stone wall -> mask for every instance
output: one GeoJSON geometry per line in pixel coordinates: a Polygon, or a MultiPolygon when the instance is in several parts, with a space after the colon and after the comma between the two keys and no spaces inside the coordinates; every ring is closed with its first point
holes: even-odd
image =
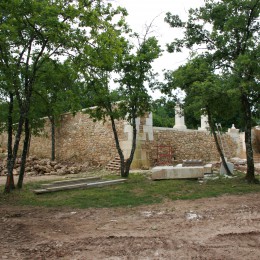
{"type": "MultiPolygon", "coordinates": [[[[94,122],[87,114],[81,113],[77,113],[75,117],[70,114],[64,115],[60,125],[57,132],[57,157],[64,161],[77,162],[82,162],[90,160],[92,163],[104,165],[117,156],[114,137],[112,130],[111,124],[107,122],[103,123],[102,121],[94,122]]],[[[123,130],[124,126],[124,122],[120,121],[122,122],[117,122],[117,127],[119,135],[119,140],[124,140],[126,137],[123,130]]]]}
{"type": "MultiPolygon", "coordinates": [[[[219,160],[219,155],[217,151],[213,137],[208,131],[190,130],[182,130],[170,128],[161,128],[152,126],[152,115],[150,114],[142,118],[137,119],[138,134],[137,147],[133,163],[131,168],[146,169],[155,166],[158,162],[158,146],[166,146],[166,150],[171,146],[172,152],[170,163],[187,159],[199,159],[206,162],[219,160]]],[[[63,115],[60,124],[57,128],[56,135],[56,156],[58,161],[70,163],[83,163],[87,162],[93,165],[100,165],[104,166],[118,155],[110,122],[95,122],[86,114],[80,112],[74,116],[70,114],[63,115]]],[[[31,140],[30,155],[35,155],[41,158],[50,158],[51,152],[51,138],[49,121],[46,121],[45,130],[37,137],[33,136],[31,140]]],[[[121,120],[117,125],[121,147],[125,155],[128,156],[130,152],[132,141],[132,126],[121,120]]],[[[237,156],[237,141],[228,134],[222,135],[222,140],[225,145],[225,153],[228,158],[237,156]]],[[[6,138],[2,135],[0,138],[0,146],[6,147],[6,138]]]]}
{"type": "MultiPolygon", "coordinates": [[[[169,148],[172,151],[171,162],[174,163],[174,161],[179,162],[186,159],[195,159],[202,160],[206,162],[213,161],[218,161],[220,156],[217,151],[213,136],[208,131],[188,130],[178,130],[167,128],[154,127],[153,130],[154,142],[146,142],[142,145],[149,151],[149,155],[150,161],[153,166],[159,163],[158,160],[158,154],[165,155],[167,161],[167,154],[169,154],[169,148]]],[[[222,137],[223,142],[229,147],[228,151],[225,151],[227,157],[236,157],[236,148],[237,144],[234,142],[230,136],[225,134],[222,137]]],[[[164,161],[159,155],[159,160],[164,161]]]]}
{"type": "Polygon", "coordinates": [[[256,153],[260,153],[260,127],[255,127],[253,130],[253,148],[256,153]]]}
{"type": "MultiPolygon", "coordinates": [[[[105,165],[117,156],[117,151],[115,145],[114,137],[110,122],[94,122],[86,113],[79,112],[74,116],[71,114],[67,114],[63,115],[61,121],[56,130],[56,159],[59,161],[69,163],[83,163],[88,162],[92,165],[105,165]]],[[[45,130],[37,136],[32,136],[29,154],[31,155],[35,155],[40,158],[51,158],[51,127],[49,122],[46,118],[45,130]]],[[[120,140],[125,140],[127,137],[123,130],[125,123],[122,121],[116,123],[120,140]]],[[[6,133],[0,136],[0,146],[6,147],[7,139],[6,133]]]]}

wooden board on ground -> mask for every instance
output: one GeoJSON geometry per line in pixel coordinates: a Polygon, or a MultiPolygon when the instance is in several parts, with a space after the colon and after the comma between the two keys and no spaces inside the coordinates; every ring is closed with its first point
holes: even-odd
{"type": "Polygon", "coordinates": [[[94,182],[99,180],[102,178],[100,177],[90,177],[86,178],[72,178],[67,180],[57,181],[51,182],[53,183],[42,184],[42,187],[46,188],[49,187],[58,186],[62,186],[71,184],[84,183],[94,182]]]}
{"type": "Polygon", "coordinates": [[[47,187],[40,189],[34,190],[34,193],[37,194],[41,194],[59,191],[77,189],[83,189],[95,187],[101,187],[118,184],[126,182],[126,179],[117,179],[115,180],[111,180],[103,181],[78,183],[62,185],[62,186],[60,185],[47,187]]]}

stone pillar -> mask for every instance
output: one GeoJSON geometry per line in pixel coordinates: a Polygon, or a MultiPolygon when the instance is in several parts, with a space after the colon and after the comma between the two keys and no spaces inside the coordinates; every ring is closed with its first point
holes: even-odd
{"type": "Polygon", "coordinates": [[[236,129],[234,124],[232,124],[232,127],[228,129],[228,133],[230,133],[232,135],[233,134],[237,135],[239,133],[239,129],[236,129]]]}
{"type": "Polygon", "coordinates": [[[177,104],[175,107],[175,124],[173,128],[175,129],[182,130],[186,130],[187,128],[185,124],[185,120],[184,117],[183,112],[179,105],[177,104]]]}
{"type": "MultiPolygon", "coordinates": [[[[154,140],[153,133],[153,126],[152,113],[150,113],[141,118],[137,118],[136,121],[137,134],[136,147],[135,153],[133,161],[131,165],[131,169],[149,169],[150,165],[150,161],[148,155],[148,151],[146,151],[145,147],[145,143],[154,140]]],[[[132,131],[133,129],[131,125],[126,122],[125,121],[124,133],[127,134],[127,140],[119,142],[123,151],[125,158],[129,158],[132,145],[132,142],[133,136],[132,131]]]]}
{"type": "Polygon", "coordinates": [[[239,133],[239,129],[236,129],[234,124],[232,124],[232,127],[228,129],[228,130],[227,134],[231,137],[236,144],[237,145],[236,156],[239,157],[245,157],[244,154],[245,148],[244,135],[239,133]]]}
{"type": "Polygon", "coordinates": [[[208,122],[208,117],[207,115],[203,115],[202,113],[201,118],[201,127],[198,128],[198,130],[203,131],[208,131],[210,128],[208,122]]]}

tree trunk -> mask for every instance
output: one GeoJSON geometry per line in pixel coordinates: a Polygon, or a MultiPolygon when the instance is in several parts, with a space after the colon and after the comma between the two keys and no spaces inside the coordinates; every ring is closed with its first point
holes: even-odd
{"type": "Polygon", "coordinates": [[[54,116],[51,116],[50,119],[51,125],[51,129],[52,143],[51,156],[51,160],[54,161],[56,156],[55,155],[55,121],[54,116]]]}
{"type": "Polygon", "coordinates": [[[215,125],[212,118],[209,108],[206,108],[207,113],[208,117],[208,119],[211,130],[212,131],[215,142],[217,149],[222,161],[224,167],[226,171],[227,175],[232,176],[232,174],[229,169],[225,159],[224,155],[220,146],[218,140],[215,130],[215,125]]]}
{"type": "Polygon", "coordinates": [[[5,192],[10,192],[11,188],[12,181],[13,177],[13,171],[17,155],[18,150],[21,137],[24,120],[24,118],[22,114],[21,114],[19,119],[18,126],[16,133],[15,140],[13,148],[13,152],[11,158],[8,158],[7,164],[8,168],[8,172],[7,179],[5,187],[5,192]]]}
{"type": "Polygon", "coordinates": [[[7,179],[5,187],[5,193],[9,193],[11,190],[15,188],[14,180],[13,175],[13,171],[11,165],[11,163],[13,155],[12,145],[13,139],[13,122],[12,118],[13,110],[13,94],[11,91],[9,94],[10,101],[9,104],[8,116],[8,120],[7,125],[8,123],[8,142],[7,147],[8,151],[7,162],[7,179]]]}
{"type": "Polygon", "coordinates": [[[253,154],[253,150],[251,136],[251,130],[252,126],[251,117],[251,108],[247,97],[243,92],[242,95],[242,101],[244,113],[245,131],[245,142],[246,150],[247,164],[247,168],[246,179],[249,183],[253,183],[257,182],[254,172],[255,172],[253,154]]]}
{"type": "Polygon", "coordinates": [[[25,130],[25,135],[23,149],[21,161],[20,171],[19,173],[19,177],[17,185],[18,188],[21,189],[23,184],[24,175],[26,163],[27,154],[29,145],[30,133],[29,124],[29,120],[27,117],[25,120],[25,127],[24,132],[25,130]]]}
{"type": "Polygon", "coordinates": [[[113,116],[110,116],[111,124],[112,124],[112,128],[113,132],[116,145],[116,148],[118,152],[120,159],[120,173],[121,177],[127,177],[129,176],[125,176],[125,170],[124,172],[125,166],[124,155],[120,146],[118,137],[117,130],[115,124],[115,122],[113,116]]]}
{"type": "Polygon", "coordinates": [[[124,173],[124,176],[127,177],[129,176],[129,173],[132,161],[133,161],[134,155],[136,149],[136,145],[137,133],[135,117],[134,116],[131,118],[135,118],[133,120],[133,135],[131,151],[129,158],[126,161],[124,173]]]}

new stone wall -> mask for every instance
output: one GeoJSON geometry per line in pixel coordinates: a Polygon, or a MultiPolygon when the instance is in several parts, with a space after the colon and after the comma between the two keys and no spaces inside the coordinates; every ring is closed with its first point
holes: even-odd
{"type": "MultiPolygon", "coordinates": [[[[87,162],[93,165],[105,165],[117,156],[117,151],[115,145],[114,137],[110,122],[94,122],[86,113],[79,112],[74,116],[71,114],[67,114],[63,115],[60,123],[56,129],[56,160],[67,163],[83,163],[87,162]]],[[[40,158],[51,158],[51,127],[49,122],[46,118],[45,130],[38,136],[32,136],[29,154],[34,155],[40,158]]],[[[115,123],[118,130],[120,140],[124,140],[128,137],[123,131],[125,123],[123,121],[115,123]]],[[[6,133],[0,136],[0,146],[6,147],[7,139],[6,133]]]]}
{"type": "MultiPolygon", "coordinates": [[[[149,151],[150,165],[154,166],[158,164],[165,158],[167,162],[169,152],[169,148],[171,148],[172,154],[170,162],[174,163],[174,161],[179,162],[186,159],[193,159],[202,160],[206,162],[215,161],[219,161],[220,157],[216,148],[213,136],[208,131],[188,130],[175,130],[170,128],[166,128],[154,127],[153,132],[154,142],[149,141],[143,142],[142,147],[148,151],[149,151]],[[157,158],[160,153],[162,157],[157,158]]],[[[228,134],[222,135],[222,140],[226,145],[224,146],[228,147],[225,152],[227,157],[236,157],[236,149],[237,145],[228,134]]]]}
{"type": "MultiPolygon", "coordinates": [[[[98,165],[99,164],[103,165],[108,163],[110,160],[114,159],[117,154],[114,137],[112,130],[111,124],[107,122],[103,123],[102,121],[94,122],[87,114],[81,113],[77,113],[75,117],[70,114],[64,115],[60,125],[57,132],[57,157],[64,161],[77,162],[91,161],[93,165],[94,164],[98,165]]],[[[119,139],[122,140],[126,138],[123,130],[124,126],[124,122],[120,121],[122,122],[117,122],[117,127],[119,135],[119,139]]]]}
{"type": "MultiPolygon", "coordinates": [[[[213,137],[208,131],[188,130],[181,130],[169,128],[152,127],[152,115],[150,114],[143,118],[137,119],[138,133],[137,147],[133,163],[131,168],[142,168],[146,169],[155,166],[158,162],[158,146],[162,146],[171,147],[172,153],[169,164],[175,161],[181,161],[187,159],[199,159],[206,162],[213,161],[219,161],[219,155],[217,151],[213,137]]],[[[110,161],[118,156],[110,122],[95,122],[86,114],[80,112],[75,115],[67,114],[63,115],[56,132],[56,156],[58,161],[69,163],[89,163],[92,165],[100,165],[104,166],[110,161]]],[[[47,119],[44,131],[37,137],[33,136],[31,140],[30,155],[34,155],[41,158],[50,158],[51,152],[51,127],[47,119]]],[[[125,155],[129,155],[132,141],[132,127],[124,121],[119,121],[117,125],[121,147],[125,155]]],[[[236,157],[237,145],[236,141],[230,135],[226,134],[222,136],[222,140],[225,145],[225,152],[227,157],[236,157]]],[[[2,135],[0,138],[0,146],[6,147],[7,136],[2,135]]]]}

